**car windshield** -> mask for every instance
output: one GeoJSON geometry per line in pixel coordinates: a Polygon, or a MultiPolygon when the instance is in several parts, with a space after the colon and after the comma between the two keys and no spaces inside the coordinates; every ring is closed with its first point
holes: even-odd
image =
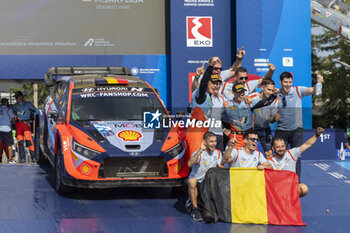
{"type": "Polygon", "coordinates": [[[109,97],[87,98],[80,98],[79,95],[73,95],[71,107],[71,119],[75,121],[104,121],[137,120],[143,121],[143,111],[157,111],[158,108],[161,114],[165,114],[165,110],[156,95],[149,94],[148,97],[141,98],[139,97],[109,97]]]}

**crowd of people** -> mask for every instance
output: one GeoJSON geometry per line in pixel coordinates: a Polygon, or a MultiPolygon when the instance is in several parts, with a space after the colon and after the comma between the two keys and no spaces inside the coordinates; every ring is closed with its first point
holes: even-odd
{"type": "MultiPolygon", "coordinates": [[[[275,87],[275,83],[272,79],[275,69],[274,65],[267,62],[269,70],[264,76],[254,80],[248,80],[248,70],[241,66],[245,53],[243,47],[237,50],[237,58],[234,64],[227,70],[222,69],[222,62],[219,57],[209,58],[208,67],[204,70],[204,65],[196,69],[196,74],[191,89],[193,93],[190,106],[191,118],[197,121],[214,120],[222,122],[222,128],[197,129],[189,128],[186,137],[188,148],[191,156],[188,162],[191,171],[187,181],[189,198],[185,206],[194,220],[199,221],[203,220],[197,202],[202,183],[209,168],[214,167],[255,167],[259,170],[265,169],[286,170],[294,172],[299,176],[299,195],[303,198],[308,192],[308,187],[300,181],[300,158],[302,153],[313,145],[324,131],[321,127],[317,128],[315,135],[303,143],[302,97],[316,93],[316,87],[293,86],[293,74],[287,71],[280,73],[280,89],[275,87]],[[277,129],[274,138],[270,127],[273,122],[277,122],[277,129]],[[264,153],[258,151],[257,145],[260,140],[264,153]],[[261,88],[261,92],[256,92],[256,88],[261,88]]],[[[318,76],[317,80],[318,84],[323,82],[322,76],[318,76]]]]}
{"type": "Polygon", "coordinates": [[[30,155],[30,161],[35,162],[36,160],[34,152],[34,146],[32,136],[32,127],[34,113],[36,110],[32,103],[24,100],[24,96],[21,91],[17,91],[14,96],[17,102],[12,106],[9,105],[8,99],[4,98],[1,99],[0,113],[0,142],[1,148],[0,152],[2,156],[5,151],[8,163],[12,164],[17,163],[24,163],[28,162],[25,147],[27,147],[30,155]],[[15,155],[12,150],[18,151],[18,160],[15,159],[15,155]],[[15,129],[16,135],[16,140],[14,140],[13,129],[15,129]]]}

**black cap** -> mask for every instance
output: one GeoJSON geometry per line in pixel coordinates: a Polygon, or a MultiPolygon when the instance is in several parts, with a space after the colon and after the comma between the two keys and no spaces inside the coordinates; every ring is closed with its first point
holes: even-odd
{"type": "Polygon", "coordinates": [[[216,75],[211,75],[210,80],[210,81],[215,82],[219,82],[217,81],[222,82],[221,78],[220,77],[220,76],[215,74],[216,75]]]}
{"type": "Polygon", "coordinates": [[[237,83],[233,86],[232,91],[236,93],[243,91],[246,91],[245,87],[244,89],[244,84],[238,83],[237,83]]]}
{"type": "Polygon", "coordinates": [[[23,93],[21,91],[17,91],[17,93],[16,91],[14,97],[23,96],[23,93]]]}

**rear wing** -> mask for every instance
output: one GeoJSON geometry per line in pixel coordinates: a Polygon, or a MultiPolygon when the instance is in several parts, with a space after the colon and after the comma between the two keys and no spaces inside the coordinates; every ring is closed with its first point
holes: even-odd
{"type": "Polygon", "coordinates": [[[115,67],[53,67],[48,70],[45,75],[45,80],[46,86],[50,87],[54,85],[57,77],[62,76],[80,75],[89,74],[95,74],[106,75],[110,74],[115,75],[127,75],[131,76],[132,75],[128,67],[117,66],[115,67]]]}

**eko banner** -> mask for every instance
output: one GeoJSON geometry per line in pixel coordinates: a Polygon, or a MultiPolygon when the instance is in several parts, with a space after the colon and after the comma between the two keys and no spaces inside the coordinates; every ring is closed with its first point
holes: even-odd
{"type": "Polygon", "coordinates": [[[196,68],[202,66],[203,62],[207,62],[210,57],[218,56],[223,62],[223,68],[227,69],[232,65],[231,60],[231,54],[236,52],[236,49],[231,50],[231,1],[215,0],[204,1],[202,0],[178,0],[170,2],[171,52],[170,60],[171,64],[171,91],[170,95],[172,107],[186,107],[189,102],[189,97],[191,93],[190,87],[195,74],[196,68]]]}

